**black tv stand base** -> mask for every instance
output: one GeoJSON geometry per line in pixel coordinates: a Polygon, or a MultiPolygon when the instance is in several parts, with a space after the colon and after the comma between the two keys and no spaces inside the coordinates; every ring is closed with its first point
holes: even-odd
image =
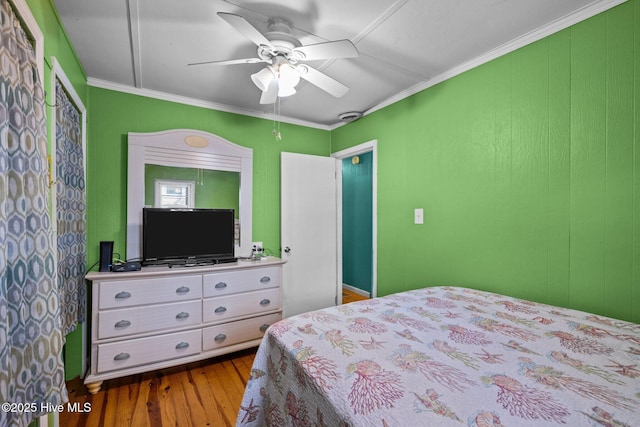
{"type": "Polygon", "coordinates": [[[184,261],[172,262],[168,263],[169,268],[178,267],[188,267],[205,266],[221,264],[232,263],[237,262],[237,258],[233,257],[234,258],[225,258],[204,260],[184,261]]]}

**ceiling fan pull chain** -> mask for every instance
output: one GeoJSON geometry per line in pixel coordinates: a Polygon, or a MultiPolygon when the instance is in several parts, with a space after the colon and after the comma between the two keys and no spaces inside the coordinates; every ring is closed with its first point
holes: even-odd
{"type": "Polygon", "coordinates": [[[282,138],[280,131],[280,122],[276,120],[277,116],[280,112],[280,100],[278,97],[276,101],[274,104],[274,123],[272,133],[277,141],[280,141],[282,138]]]}

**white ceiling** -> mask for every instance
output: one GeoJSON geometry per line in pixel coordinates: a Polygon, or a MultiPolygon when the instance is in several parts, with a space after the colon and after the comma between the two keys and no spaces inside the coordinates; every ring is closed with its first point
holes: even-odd
{"type": "Polygon", "coordinates": [[[313,66],[349,87],[349,93],[337,99],[304,80],[298,86],[296,95],[280,99],[278,117],[282,121],[329,129],[342,123],[338,117],[342,113],[354,111],[366,113],[374,111],[459,73],[610,8],[625,0],[261,0],[54,0],[64,26],[88,77],[90,85],[165,99],[258,117],[273,118],[276,105],[260,105],[260,92],[249,77],[265,65],[258,64],[186,66],[194,62],[256,57],[256,46],[216,14],[228,12],[241,15],[261,32],[266,32],[268,18],[285,18],[292,23],[292,33],[303,45],[341,39],[350,39],[360,52],[357,58],[312,62],[313,66]]]}

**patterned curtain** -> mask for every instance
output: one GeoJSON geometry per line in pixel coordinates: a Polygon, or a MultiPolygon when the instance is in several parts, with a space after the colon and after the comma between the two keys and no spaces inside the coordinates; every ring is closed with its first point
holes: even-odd
{"type": "Polygon", "coordinates": [[[56,80],[56,157],[57,229],[58,271],[58,285],[61,303],[62,330],[65,335],[74,330],[77,323],[85,321],[85,261],[86,257],[85,210],[85,179],[82,140],[82,131],[79,112],[69,99],[60,82],[56,80]]]}
{"type": "Polygon", "coordinates": [[[46,151],[46,123],[43,92],[37,70],[35,55],[27,37],[7,0],[0,0],[0,219],[0,402],[23,406],[4,406],[0,412],[0,426],[25,426],[34,418],[42,414],[43,406],[60,404],[67,400],[62,359],[63,338],[60,322],[59,299],[54,279],[55,271],[52,232],[49,211],[46,151]]]}

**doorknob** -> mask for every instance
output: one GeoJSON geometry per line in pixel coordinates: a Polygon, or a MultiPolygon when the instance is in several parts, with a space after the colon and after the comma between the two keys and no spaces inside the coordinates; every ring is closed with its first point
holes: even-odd
{"type": "Polygon", "coordinates": [[[284,250],[285,253],[289,254],[291,252],[291,248],[287,246],[286,246],[284,250]]]}

